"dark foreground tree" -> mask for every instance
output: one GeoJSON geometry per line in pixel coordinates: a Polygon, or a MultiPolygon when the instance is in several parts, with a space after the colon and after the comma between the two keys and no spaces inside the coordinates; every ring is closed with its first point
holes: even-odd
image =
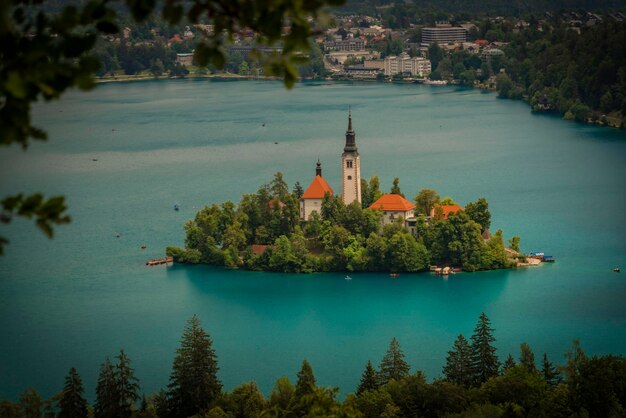
{"type": "Polygon", "coordinates": [[[511,354],[509,354],[504,363],[502,369],[503,373],[507,371],[516,366],[515,360],[511,354]]]}
{"type": "Polygon", "coordinates": [[[537,370],[536,366],[534,353],[530,345],[524,342],[520,347],[520,363],[527,371],[534,374],[537,370]]]}
{"type": "Polygon", "coordinates": [[[115,418],[115,413],[116,399],[115,395],[116,391],[115,374],[113,366],[107,357],[105,361],[101,366],[96,389],[96,400],[94,406],[94,418],[115,418]]]}
{"type": "Polygon", "coordinates": [[[472,366],[475,384],[479,385],[485,382],[490,378],[498,375],[500,366],[499,361],[496,355],[496,348],[491,344],[496,341],[493,335],[493,330],[490,326],[490,322],[484,311],[480,316],[471,339],[472,341],[472,366]]]}
{"type": "Polygon", "coordinates": [[[131,416],[136,403],[139,398],[139,382],[134,374],[134,370],[130,365],[130,360],[123,350],[120,350],[120,354],[117,356],[118,362],[115,368],[115,398],[116,402],[115,411],[115,416],[123,418],[126,418],[131,416]]]}
{"type": "Polygon", "coordinates": [[[359,384],[356,393],[358,395],[360,395],[367,391],[376,390],[379,386],[378,374],[376,372],[370,360],[368,360],[366,367],[363,373],[359,384]]]}
{"type": "Polygon", "coordinates": [[[382,384],[386,384],[392,379],[397,381],[409,375],[410,366],[404,359],[404,355],[396,338],[394,336],[390,343],[387,351],[380,364],[379,377],[379,382],[382,384]]]}
{"type": "Polygon", "coordinates": [[[560,375],[556,367],[548,360],[547,353],[544,353],[542,363],[542,368],[541,372],[545,380],[549,385],[553,387],[559,384],[561,380],[560,375]]]}
{"type": "Polygon", "coordinates": [[[86,418],[88,415],[87,402],[84,397],[84,390],[81,378],[75,368],[71,368],[68,375],[65,380],[65,384],[59,404],[60,410],[58,416],[60,418],[86,418]]]}
{"type": "Polygon", "coordinates": [[[472,350],[466,338],[461,333],[454,343],[453,350],[448,352],[446,363],[444,367],[443,372],[449,382],[468,387],[473,383],[472,362],[472,350]]]}
{"type": "Polygon", "coordinates": [[[300,399],[302,397],[306,395],[312,394],[316,385],[316,380],[314,376],[312,368],[307,359],[303,360],[301,368],[297,375],[297,380],[294,394],[296,399],[300,399]]]}
{"type": "Polygon", "coordinates": [[[198,318],[195,314],[187,323],[181,339],[181,345],[174,360],[167,395],[168,415],[172,417],[188,417],[205,410],[213,403],[221,391],[222,385],[217,376],[218,367],[216,355],[212,345],[212,340],[202,328],[198,318]]]}

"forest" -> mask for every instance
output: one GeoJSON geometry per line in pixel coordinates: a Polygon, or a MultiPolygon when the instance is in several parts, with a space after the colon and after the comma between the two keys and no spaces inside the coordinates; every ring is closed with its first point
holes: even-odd
{"type": "MultiPolygon", "coordinates": [[[[436,191],[428,189],[421,190],[415,198],[418,216],[415,235],[409,232],[402,219],[381,228],[381,212],[367,208],[382,195],[378,176],[362,182],[362,203],[343,204],[339,196],[325,196],[318,214],[316,210],[307,222],[300,221],[299,199],[304,191],[298,182],[291,193],[280,171],[270,183],[260,187],[256,194],[245,194],[237,205],[230,201],[205,207],[185,224],[185,248],[167,247],[166,253],[180,263],[203,263],[231,268],[296,273],[339,271],[360,271],[413,272],[426,271],[432,265],[461,267],[465,271],[487,270],[513,267],[516,263],[507,256],[501,229],[490,236],[491,216],[486,199],[482,198],[468,204],[463,210],[444,218],[436,213],[431,219],[426,216],[438,204],[454,204],[451,198],[441,199],[436,191]],[[252,244],[264,246],[262,253],[254,254],[252,244]]],[[[519,237],[513,237],[509,242],[514,251],[519,251],[519,237]]],[[[403,195],[396,177],[390,192],[403,195]]]]}
{"type": "Polygon", "coordinates": [[[558,366],[552,363],[545,353],[538,362],[529,344],[522,342],[517,362],[510,353],[502,364],[496,353],[494,330],[487,315],[481,313],[470,339],[459,335],[448,353],[441,374],[430,383],[420,370],[412,371],[398,340],[393,337],[377,368],[369,360],[365,366],[358,386],[341,401],[338,388],[317,385],[312,365],[304,358],[294,385],[287,376],[278,378],[269,396],[265,397],[254,381],[243,383],[229,391],[225,390],[219,378],[218,357],[209,334],[204,330],[198,317],[194,316],[188,320],[175,355],[167,388],[150,395],[142,394],[139,380],[126,353],[122,349],[112,362],[108,357],[101,363],[93,406],[87,403],[82,378],[74,367],[69,370],[62,390],[49,399],[44,399],[32,388],[23,392],[18,402],[0,401],[0,416],[4,418],[51,418],[55,417],[136,418],[249,418],[342,417],[346,418],[441,417],[453,418],[494,417],[584,417],[589,418],[622,417],[626,412],[626,357],[619,355],[588,356],[578,340],[574,340],[571,347],[565,354],[565,363],[558,366]]]}

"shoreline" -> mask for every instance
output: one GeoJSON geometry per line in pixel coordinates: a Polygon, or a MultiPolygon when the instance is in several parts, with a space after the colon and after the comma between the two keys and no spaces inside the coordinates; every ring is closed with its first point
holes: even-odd
{"type": "MultiPolygon", "coordinates": [[[[191,74],[184,76],[179,76],[173,77],[169,76],[137,75],[126,75],[110,77],[95,77],[95,84],[101,84],[118,83],[148,81],[177,80],[180,79],[207,79],[235,81],[247,81],[251,80],[264,81],[281,81],[282,77],[268,76],[242,75],[230,73],[222,73],[218,74],[191,74]]],[[[295,82],[317,81],[340,82],[360,82],[388,84],[423,84],[412,81],[398,82],[373,79],[351,79],[301,78],[295,82]]],[[[590,119],[584,122],[575,121],[587,125],[594,125],[618,129],[625,129],[626,126],[616,123],[604,122],[601,120],[594,121],[590,119]]],[[[463,86],[472,89],[496,93],[496,89],[485,85],[478,85],[474,86],[463,86]]],[[[558,114],[558,112],[550,111],[534,110],[527,99],[519,99],[526,103],[530,108],[531,113],[548,114],[558,114]]],[[[460,86],[457,84],[449,83],[442,86],[460,86]]],[[[559,115],[560,119],[565,120],[563,115],[559,115]]],[[[440,87],[438,84],[433,86],[440,87]]]]}

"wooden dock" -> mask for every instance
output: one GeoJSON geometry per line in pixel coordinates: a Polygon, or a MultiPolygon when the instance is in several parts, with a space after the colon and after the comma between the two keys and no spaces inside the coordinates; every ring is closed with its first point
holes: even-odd
{"type": "Polygon", "coordinates": [[[167,257],[159,259],[154,259],[146,262],[145,264],[149,266],[159,265],[164,264],[173,263],[173,257],[167,257]]]}

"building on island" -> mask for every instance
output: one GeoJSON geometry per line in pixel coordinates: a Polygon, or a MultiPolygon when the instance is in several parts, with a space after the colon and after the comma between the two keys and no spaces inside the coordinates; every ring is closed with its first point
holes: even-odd
{"type": "Polygon", "coordinates": [[[414,211],[416,206],[399,194],[384,194],[369,207],[370,209],[383,211],[383,215],[381,219],[382,224],[384,225],[391,224],[401,217],[404,221],[414,218],[414,211]]]}
{"type": "Polygon", "coordinates": [[[447,219],[450,214],[465,210],[460,206],[455,204],[453,205],[436,205],[431,209],[430,218],[438,220],[443,220],[447,219]]]}
{"type": "Polygon", "coordinates": [[[341,158],[342,162],[342,201],[346,206],[355,201],[361,204],[361,186],[360,163],[360,158],[355,140],[356,136],[352,126],[351,110],[349,116],[348,128],[345,135],[346,139],[344,150],[341,158]]]}
{"type": "Polygon", "coordinates": [[[322,176],[321,162],[318,160],[316,167],[316,174],[309,186],[300,198],[300,217],[304,220],[308,220],[313,212],[316,211],[320,214],[323,199],[326,194],[333,196],[333,190],[322,176]]]}

